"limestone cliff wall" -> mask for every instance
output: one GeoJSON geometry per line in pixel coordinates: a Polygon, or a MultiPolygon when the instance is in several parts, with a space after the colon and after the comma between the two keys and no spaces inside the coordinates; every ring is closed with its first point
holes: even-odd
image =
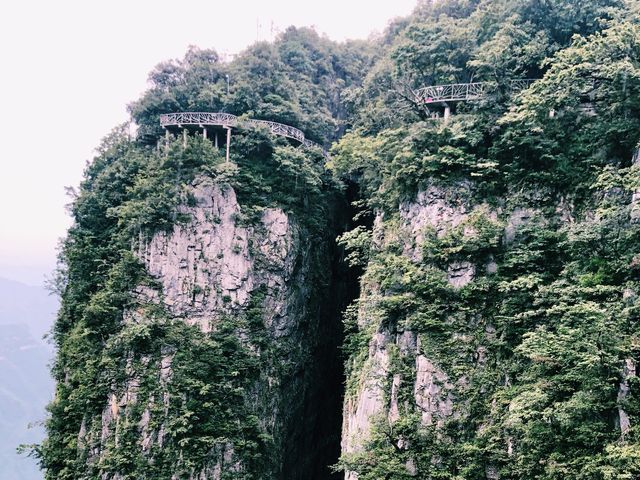
{"type": "MultiPolygon", "coordinates": [[[[171,231],[158,233],[136,247],[136,253],[157,285],[140,285],[135,292],[139,307],[125,313],[125,322],[144,325],[149,305],[159,305],[171,319],[195,326],[205,335],[215,331],[221,319],[239,317],[255,306],[258,297],[265,339],[259,348],[240,329],[237,334],[250,350],[258,348],[278,353],[270,356],[262,350],[256,353],[261,359],[260,374],[245,397],[246,408],[258,419],[262,433],[273,440],[261,478],[327,478],[329,471],[326,467],[336,459],[339,429],[340,387],[338,345],[340,341],[339,314],[341,298],[340,279],[333,275],[332,249],[334,233],[329,225],[325,236],[310,238],[297,220],[278,208],[265,208],[258,222],[242,225],[242,209],[232,188],[218,185],[202,177],[190,187],[191,203],[180,207],[180,213],[190,220],[185,223],[177,223],[171,231]]],[[[125,373],[124,382],[114,384],[101,418],[101,438],[86,438],[86,424],[79,433],[79,445],[94,445],[90,461],[99,462],[102,451],[116,451],[122,422],[137,423],[140,436],[136,447],[146,455],[161,451],[165,443],[173,368],[178,348],[161,352],[156,365],[148,365],[160,381],[152,396],[138,395],[141,380],[134,370],[125,373]]],[[[204,466],[192,469],[189,479],[216,480],[238,476],[246,469],[232,442],[221,446],[219,441],[204,466]]],[[[113,472],[103,474],[102,478],[116,480],[125,477],[113,472]]]]}
{"type": "MultiPolygon", "coordinates": [[[[395,293],[392,288],[382,286],[375,276],[376,266],[371,262],[362,279],[362,292],[359,301],[358,325],[362,331],[370,332],[368,351],[360,363],[352,367],[348,384],[352,387],[346,392],[343,415],[342,452],[347,455],[365,451],[376,422],[392,426],[402,414],[417,415],[423,427],[441,429],[447,420],[464,420],[468,414],[469,400],[465,396],[474,375],[481,371],[489,353],[484,343],[495,339],[495,327],[470,311],[468,328],[459,330],[448,340],[466,351],[460,358],[462,363],[468,358],[468,368],[454,368],[439,356],[430,354],[434,350],[424,343],[430,340],[401,322],[390,322],[388,316],[381,314],[380,305],[395,293]],[[401,387],[410,394],[399,395],[401,387]]],[[[507,207],[474,203],[473,184],[465,181],[448,187],[431,186],[417,193],[414,199],[400,204],[398,211],[392,215],[379,213],[374,223],[373,240],[373,254],[387,250],[390,244],[413,266],[424,265],[423,248],[430,234],[441,240],[456,229],[464,238],[475,238],[478,234],[473,219],[482,216],[500,228],[500,242],[507,244],[512,241],[518,229],[532,220],[537,212],[514,204],[507,207]]],[[[450,289],[459,290],[474,281],[479,274],[490,275],[496,271],[496,264],[490,255],[480,261],[453,261],[439,267],[450,289]]],[[[418,474],[409,460],[405,468],[409,474],[418,474]]],[[[487,478],[494,478],[494,467],[487,464],[487,478]]],[[[356,473],[347,471],[346,480],[357,480],[356,473]]]]}
{"type": "MultiPolygon", "coordinates": [[[[397,399],[394,392],[399,382],[413,381],[415,405],[421,409],[425,424],[430,424],[439,417],[451,415],[453,402],[451,379],[420,352],[420,342],[415,333],[408,330],[390,331],[383,325],[376,325],[374,334],[369,345],[369,353],[364,366],[356,372],[358,387],[356,394],[346,398],[344,412],[342,449],[347,453],[360,449],[370,433],[371,423],[376,417],[387,416],[392,421],[398,410],[397,399]],[[396,345],[401,353],[415,358],[416,376],[412,379],[401,378],[398,374],[389,376],[390,358],[388,348],[396,345]],[[385,386],[391,380],[391,395],[385,394],[385,386]]],[[[424,240],[425,228],[434,228],[440,236],[460,224],[468,215],[469,207],[461,197],[451,198],[446,191],[434,187],[418,193],[414,201],[403,203],[399,210],[400,223],[386,224],[383,214],[377,214],[374,236],[377,240],[377,249],[384,248],[384,244],[402,238],[403,254],[413,262],[418,262],[422,259],[421,246],[424,240]]],[[[360,302],[359,323],[363,329],[379,320],[371,316],[373,310],[367,307],[374,304],[384,294],[377,284],[367,282],[366,277],[360,302]]],[[[470,265],[451,265],[449,279],[453,286],[461,286],[473,279],[474,268],[470,265]]],[[[347,473],[347,479],[356,478],[347,473]]]]}

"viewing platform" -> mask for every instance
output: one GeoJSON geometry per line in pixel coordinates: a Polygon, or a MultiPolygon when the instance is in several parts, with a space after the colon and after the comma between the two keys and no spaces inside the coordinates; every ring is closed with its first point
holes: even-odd
{"type": "Polygon", "coordinates": [[[232,128],[246,128],[257,127],[267,128],[271,134],[288,138],[296,141],[306,148],[319,148],[325,157],[328,155],[326,151],[321,145],[306,138],[304,132],[294,127],[281,123],[269,121],[243,118],[227,113],[199,112],[180,112],[160,115],[160,123],[168,136],[171,129],[182,130],[185,143],[190,128],[201,129],[204,138],[208,138],[209,133],[213,133],[213,139],[217,148],[218,144],[218,135],[216,131],[208,132],[215,127],[226,130],[226,158],[228,163],[232,128]]]}
{"type": "MultiPolygon", "coordinates": [[[[444,107],[444,118],[447,120],[451,112],[449,103],[477,100],[482,98],[489,93],[496,90],[496,84],[492,82],[475,82],[473,83],[468,83],[448,84],[423,87],[414,91],[415,98],[417,103],[423,105],[436,105],[444,107]]],[[[517,92],[528,88],[536,79],[517,79],[509,82],[509,90],[512,92],[517,92]]]]}

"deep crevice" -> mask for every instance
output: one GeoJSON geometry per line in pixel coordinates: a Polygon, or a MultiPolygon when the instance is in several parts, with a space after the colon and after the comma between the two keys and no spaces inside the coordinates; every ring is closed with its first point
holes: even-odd
{"type": "Polygon", "coordinates": [[[345,382],[344,361],[342,350],[344,335],[342,317],[344,309],[360,295],[359,281],[362,272],[358,269],[350,268],[344,260],[344,249],[335,242],[335,237],[354,227],[353,218],[356,212],[351,202],[357,199],[358,188],[350,183],[342,196],[336,199],[333,208],[334,215],[328,249],[321,266],[329,273],[328,284],[323,287],[318,308],[319,324],[313,333],[313,350],[308,363],[300,372],[303,389],[301,393],[304,397],[301,402],[290,402],[299,405],[295,412],[291,412],[287,426],[284,463],[282,474],[282,480],[330,480],[343,478],[343,473],[332,473],[330,467],[336,464],[341,453],[342,412],[345,382]]]}

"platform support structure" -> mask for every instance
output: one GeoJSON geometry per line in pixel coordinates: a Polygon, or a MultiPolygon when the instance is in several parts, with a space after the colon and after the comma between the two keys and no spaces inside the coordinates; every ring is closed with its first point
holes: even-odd
{"type": "Polygon", "coordinates": [[[449,119],[451,115],[451,109],[449,105],[445,103],[444,108],[444,120],[446,123],[449,119]]]}
{"type": "MultiPolygon", "coordinates": [[[[324,150],[323,146],[305,138],[304,132],[292,126],[266,120],[259,120],[235,116],[235,115],[223,112],[175,112],[175,113],[160,114],[160,125],[166,128],[171,128],[179,133],[180,130],[196,127],[198,134],[200,129],[216,127],[224,129],[261,127],[265,127],[269,130],[271,134],[285,137],[297,141],[305,148],[318,148],[322,150],[325,157],[328,157],[328,153],[324,150]]],[[[222,146],[217,140],[216,129],[214,129],[214,144],[222,146]]],[[[208,130],[205,134],[204,130],[203,135],[209,135],[208,130]]],[[[230,137],[230,132],[228,131],[226,136],[230,137]]]]}
{"type": "Polygon", "coordinates": [[[186,148],[187,146],[188,131],[185,127],[183,130],[183,147],[186,148]]]}
{"type": "Polygon", "coordinates": [[[208,136],[206,127],[202,126],[203,130],[203,138],[206,139],[207,139],[208,136]]]}
{"type": "Polygon", "coordinates": [[[226,162],[230,164],[230,151],[231,131],[231,127],[227,126],[223,127],[227,130],[226,149],[226,162]]]}
{"type": "Polygon", "coordinates": [[[215,132],[214,143],[215,148],[217,149],[219,145],[218,144],[218,134],[219,133],[215,132]]]}

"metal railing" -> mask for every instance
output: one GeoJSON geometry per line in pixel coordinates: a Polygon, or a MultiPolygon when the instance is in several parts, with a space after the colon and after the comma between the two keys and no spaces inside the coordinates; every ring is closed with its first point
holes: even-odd
{"type": "Polygon", "coordinates": [[[296,140],[304,146],[308,148],[318,148],[322,150],[323,155],[327,156],[327,153],[322,146],[312,141],[305,138],[305,133],[294,127],[276,122],[252,119],[242,119],[232,114],[224,113],[202,112],[180,112],[160,115],[160,123],[162,127],[168,127],[172,126],[181,127],[187,125],[195,125],[200,127],[209,126],[234,127],[265,127],[273,134],[296,140]]]}
{"type": "MultiPolygon", "coordinates": [[[[465,83],[441,85],[429,86],[418,89],[414,92],[417,102],[423,104],[429,104],[472,100],[483,98],[489,91],[493,91],[496,87],[495,83],[483,82],[475,82],[473,83],[465,83]]],[[[519,91],[527,88],[536,80],[532,79],[517,79],[510,81],[509,87],[511,91],[519,91]]]]}
{"type": "Polygon", "coordinates": [[[223,113],[197,112],[179,112],[177,113],[162,114],[160,117],[160,122],[163,127],[171,126],[194,125],[205,125],[232,126],[237,126],[238,120],[236,116],[231,114],[223,113]]]}

